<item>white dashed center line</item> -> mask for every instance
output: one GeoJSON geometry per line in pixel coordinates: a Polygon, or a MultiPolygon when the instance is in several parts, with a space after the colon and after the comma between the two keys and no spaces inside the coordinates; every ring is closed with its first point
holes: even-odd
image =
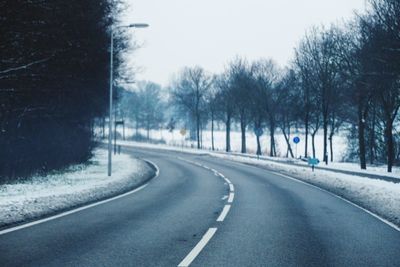
{"type": "Polygon", "coordinates": [[[217,230],[217,228],[209,228],[202,238],[186,257],[184,258],[178,266],[179,267],[185,267],[189,266],[192,262],[198,255],[207,244],[216,232],[217,230]]]}
{"type": "Polygon", "coordinates": [[[230,191],[233,192],[234,192],[234,185],[233,184],[229,184],[230,191]]]}
{"type": "Polygon", "coordinates": [[[235,194],[231,192],[229,195],[228,202],[228,203],[232,203],[234,198],[234,196],[235,194]]]}
{"type": "MultiPolygon", "coordinates": [[[[202,238],[197,244],[190,252],[181,262],[177,267],[186,267],[190,265],[193,261],[199,254],[215,234],[218,228],[209,228],[202,238]]],[[[220,177],[225,180],[226,183],[229,187],[229,196],[222,196],[222,201],[227,199],[227,203],[233,203],[235,195],[234,190],[234,186],[231,181],[222,174],[216,170],[196,162],[184,159],[185,158],[178,157],[178,159],[182,160],[200,167],[204,168],[213,172],[215,176],[220,177]]],[[[223,209],[216,221],[219,222],[223,222],[230,210],[232,204],[226,204],[223,209]]]]}
{"type": "Polygon", "coordinates": [[[231,207],[231,205],[225,205],[222,212],[221,213],[217,220],[217,222],[221,222],[224,221],[225,218],[229,211],[231,207]]]}

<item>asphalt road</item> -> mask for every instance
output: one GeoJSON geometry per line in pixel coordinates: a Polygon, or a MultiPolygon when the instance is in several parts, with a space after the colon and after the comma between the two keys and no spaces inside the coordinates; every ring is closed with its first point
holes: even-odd
{"type": "Polygon", "coordinates": [[[88,209],[0,236],[0,266],[174,266],[180,265],[201,266],[400,266],[400,233],[367,213],[325,192],[262,169],[201,155],[193,155],[173,152],[126,148],[132,155],[150,160],[160,168],[160,174],[143,189],[131,195],[88,209]]]}

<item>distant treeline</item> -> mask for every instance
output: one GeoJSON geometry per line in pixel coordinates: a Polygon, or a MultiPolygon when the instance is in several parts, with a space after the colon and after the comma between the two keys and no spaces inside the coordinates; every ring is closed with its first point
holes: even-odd
{"type": "Polygon", "coordinates": [[[138,84],[139,91],[127,93],[119,109],[135,123],[135,128],[157,129],[161,128],[175,129],[177,120],[189,130],[191,138],[197,140],[197,147],[202,148],[202,133],[204,129],[211,128],[212,138],[212,149],[214,149],[214,128],[216,122],[222,122],[226,131],[226,151],[231,151],[231,129],[238,124],[241,131],[241,151],[246,154],[246,133],[261,129],[270,137],[269,148],[261,148],[260,138],[257,138],[257,154],[267,150],[270,156],[278,156],[275,136],[278,131],[284,135],[287,146],[287,155],[293,157],[292,142],[294,129],[303,129],[306,138],[302,143],[305,147],[304,157],[315,157],[321,159],[326,163],[333,161],[334,139],[340,130],[348,136],[348,147],[347,160],[359,161],[362,169],[366,168],[367,162],[371,164],[387,163],[390,173],[394,164],[400,164],[400,137],[399,116],[398,111],[400,107],[400,0],[368,0],[366,11],[361,14],[355,14],[351,20],[342,24],[328,27],[315,27],[309,30],[296,47],[294,56],[285,69],[281,69],[271,59],[262,59],[251,62],[244,58],[238,57],[230,62],[223,73],[217,74],[208,73],[201,67],[187,67],[182,70],[164,93],[159,86],[150,82],[138,84]],[[323,155],[317,155],[315,140],[316,134],[323,132],[323,155]],[[175,114],[171,115],[170,110],[165,107],[173,108],[175,114]]]}
{"type": "MultiPolygon", "coordinates": [[[[109,57],[110,40],[109,27],[114,23],[113,14],[119,9],[120,1],[96,0],[8,0],[0,2],[0,177],[14,177],[63,167],[72,163],[83,162],[90,157],[93,144],[93,122],[96,117],[101,117],[107,110],[108,97],[109,57]]],[[[121,34],[116,34],[116,70],[120,64],[118,53],[127,46],[121,34]]]]}
{"type": "MultiPolygon", "coordinates": [[[[250,62],[243,58],[235,58],[229,65],[224,73],[215,75],[205,72],[201,67],[185,68],[171,86],[171,102],[177,110],[177,114],[184,114],[184,119],[194,126],[198,147],[201,148],[201,130],[210,123],[213,131],[215,121],[223,121],[226,127],[226,151],[230,151],[230,131],[232,123],[239,123],[242,134],[242,152],[246,153],[246,131],[256,129],[268,130],[270,138],[269,156],[276,156],[275,133],[278,130],[282,132],[287,142],[288,154],[293,157],[290,135],[294,128],[303,128],[306,135],[304,157],[319,157],[327,163],[333,159],[333,139],[339,128],[349,130],[349,159],[358,158],[362,169],[366,168],[367,161],[371,163],[387,162],[389,173],[400,158],[399,117],[398,112],[400,105],[400,0],[369,0],[367,11],[363,14],[358,14],[349,22],[340,26],[334,25],[328,28],[318,27],[312,28],[301,41],[295,51],[295,55],[288,67],[283,70],[278,68],[272,60],[261,60],[250,62]],[[323,131],[323,155],[315,155],[314,137],[319,131],[323,131]],[[312,151],[307,150],[311,141],[312,151]]],[[[258,138],[258,154],[262,153],[258,138]]]]}

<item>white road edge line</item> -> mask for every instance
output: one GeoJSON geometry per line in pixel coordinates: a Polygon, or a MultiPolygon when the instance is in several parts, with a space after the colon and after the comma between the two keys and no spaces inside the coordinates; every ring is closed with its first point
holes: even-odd
{"type": "Polygon", "coordinates": [[[231,203],[232,203],[234,198],[234,196],[235,194],[231,192],[229,195],[228,201],[226,202],[231,203]]]}
{"type": "Polygon", "coordinates": [[[145,188],[148,184],[145,184],[136,189],[118,196],[98,202],[85,206],[75,209],[56,215],[50,217],[25,224],[7,229],[0,231],[0,235],[2,235],[22,229],[30,227],[39,224],[59,218],[84,210],[115,200],[129,195],[137,192],[145,188]]]}
{"type": "Polygon", "coordinates": [[[158,177],[160,173],[160,169],[159,168],[155,163],[151,161],[146,159],[141,159],[146,162],[147,162],[151,165],[156,169],[156,174],[154,178],[153,176],[153,179],[158,177]]]}
{"type": "Polygon", "coordinates": [[[297,182],[312,187],[329,194],[353,206],[358,208],[382,222],[393,229],[400,232],[400,227],[389,221],[385,219],[379,215],[372,212],[362,207],[357,204],[334,193],[322,188],[312,184],[293,177],[283,174],[280,173],[276,171],[268,170],[256,165],[247,164],[228,159],[228,161],[237,165],[250,167],[267,171],[283,177],[297,182]]]}
{"type": "Polygon", "coordinates": [[[277,175],[290,179],[299,183],[301,183],[317,189],[324,192],[329,194],[351,205],[360,209],[370,215],[389,226],[394,229],[400,232],[400,228],[396,225],[376,214],[362,207],[357,204],[350,201],[334,193],[320,187],[314,185],[295,178],[287,175],[272,171],[270,171],[277,175]]]}
{"type": "Polygon", "coordinates": [[[178,267],[188,267],[192,262],[199,254],[207,244],[217,231],[217,228],[209,228],[207,232],[204,234],[202,238],[197,244],[183,260],[179,263],[178,267]]]}
{"type": "Polygon", "coordinates": [[[217,222],[223,222],[229,211],[231,207],[231,205],[225,205],[220,215],[217,219],[217,222]]]}
{"type": "MultiPolygon", "coordinates": [[[[0,235],[2,235],[19,230],[43,223],[73,214],[81,211],[113,201],[127,196],[135,193],[143,189],[148,186],[149,182],[133,190],[123,194],[107,199],[94,203],[78,208],[65,212],[49,217],[24,224],[6,229],[0,231],[0,235]]],[[[156,169],[156,175],[152,178],[155,179],[159,174],[159,169],[157,165],[152,162],[148,160],[143,160],[148,162],[153,165],[156,169]]]]}
{"type": "Polygon", "coordinates": [[[228,178],[224,178],[225,180],[228,184],[232,184],[230,180],[228,178]]]}

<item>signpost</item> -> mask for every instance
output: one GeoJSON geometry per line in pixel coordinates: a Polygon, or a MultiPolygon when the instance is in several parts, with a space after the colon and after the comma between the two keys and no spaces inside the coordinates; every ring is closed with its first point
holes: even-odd
{"type": "Polygon", "coordinates": [[[263,129],[261,128],[254,128],[254,132],[257,137],[259,137],[263,135],[263,129]]]}
{"type": "Polygon", "coordinates": [[[184,128],[183,127],[180,131],[180,133],[182,136],[182,148],[183,150],[185,136],[187,132],[188,131],[184,128]]]}
{"type": "Polygon", "coordinates": [[[185,130],[187,129],[183,128],[180,130],[180,134],[183,136],[185,136],[187,131],[185,130]]]}
{"type": "Polygon", "coordinates": [[[319,164],[320,161],[316,158],[309,158],[308,160],[308,164],[312,166],[312,170],[314,173],[314,170],[315,166],[319,164]]]}
{"type": "Polygon", "coordinates": [[[297,136],[296,135],[293,139],[293,141],[295,144],[295,156],[297,159],[297,146],[299,142],[300,144],[300,138],[297,136]]]}

